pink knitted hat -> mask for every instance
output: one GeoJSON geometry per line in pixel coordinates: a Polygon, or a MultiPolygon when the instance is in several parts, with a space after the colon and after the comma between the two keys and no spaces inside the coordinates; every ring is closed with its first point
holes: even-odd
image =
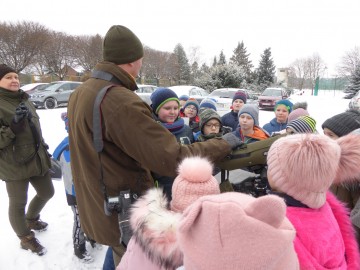
{"type": "Polygon", "coordinates": [[[288,123],[289,123],[294,120],[295,120],[300,117],[303,116],[309,115],[308,111],[302,108],[298,108],[294,110],[288,115],[288,123]]]}
{"type": "Polygon", "coordinates": [[[300,201],[311,208],[319,208],[324,205],[326,198],[326,194],[336,175],[339,164],[341,152],[341,148],[337,142],[323,135],[315,134],[296,134],[289,136],[283,137],[277,140],[271,145],[267,158],[268,169],[267,173],[270,184],[274,189],[285,193],[300,201]]]}
{"type": "Polygon", "coordinates": [[[171,210],[179,212],[183,212],[186,207],[188,206],[201,196],[220,193],[219,184],[216,179],[212,176],[213,166],[207,159],[199,157],[190,157],[184,159],[180,164],[178,168],[178,175],[174,181],[172,188],[172,193],[171,210]]]}
{"type": "Polygon", "coordinates": [[[202,197],[185,210],[178,229],[179,244],[184,256],[184,266],[186,270],[210,270],[273,269],[285,269],[290,270],[299,269],[298,259],[294,249],[293,243],[296,233],[294,228],[286,217],[286,205],[280,197],[273,195],[264,196],[257,199],[246,194],[231,192],[202,197]]]}

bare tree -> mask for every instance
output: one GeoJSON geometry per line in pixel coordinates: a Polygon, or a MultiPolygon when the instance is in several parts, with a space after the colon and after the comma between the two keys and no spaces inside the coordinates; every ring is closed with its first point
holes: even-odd
{"type": "Polygon", "coordinates": [[[355,73],[356,66],[360,64],[360,47],[356,47],[351,50],[346,52],[342,58],[341,62],[337,68],[337,70],[340,76],[344,77],[348,77],[355,73]]]}
{"type": "Polygon", "coordinates": [[[65,33],[55,31],[50,34],[44,50],[41,57],[44,65],[48,68],[48,73],[58,76],[59,80],[63,80],[68,72],[68,68],[75,66],[75,60],[73,55],[74,53],[74,47],[75,39],[71,36],[66,35],[65,33]]]}
{"type": "Polygon", "coordinates": [[[23,22],[11,23],[0,23],[0,61],[14,68],[18,73],[33,63],[34,58],[43,50],[49,30],[44,26],[34,22],[30,22],[22,21],[23,22]]]}
{"type": "Polygon", "coordinates": [[[177,77],[178,72],[179,74],[179,69],[175,55],[173,53],[158,51],[144,45],[144,53],[145,55],[143,60],[143,64],[141,72],[141,76],[145,78],[149,78],[156,79],[159,85],[159,80],[165,78],[170,80],[177,77]]]}
{"type": "Polygon", "coordinates": [[[307,60],[304,58],[299,58],[301,59],[297,59],[290,65],[290,69],[289,76],[293,80],[289,80],[289,86],[294,86],[298,89],[303,89],[305,82],[305,81],[308,77],[307,60]]]}
{"type": "Polygon", "coordinates": [[[193,46],[189,48],[187,53],[189,62],[190,65],[194,64],[196,61],[199,65],[200,62],[202,62],[202,54],[199,46],[193,46]]]}
{"type": "Polygon", "coordinates": [[[102,60],[102,48],[103,38],[99,35],[94,36],[79,36],[75,37],[74,47],[74,51],[73,53],[76,60],[77,65],[81,66],[87,73],[92,70],[98,62],[102,60]]]}
{"type": "Polygon", "coordinates": [[[316,78],[323,75],[325,71],[326,67],[325,63],[324,62],[319,55],[320,54],[315,53],[312,57],[308,57],[307,60],[308,78],[310,81],[311,85],[311,89],[314,89],[316,78]]]}

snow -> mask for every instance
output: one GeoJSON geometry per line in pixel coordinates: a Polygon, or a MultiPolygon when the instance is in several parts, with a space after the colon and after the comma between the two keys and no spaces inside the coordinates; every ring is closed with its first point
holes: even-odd
{"type": "MultiPolygon", "coordinates": [[[[80,269],[102,269],[102,265],[107,248],[105,245],[101,250],[94,249],[88,244],[87,248],[94,258],[94,262],[87,264],[81,264],[73,254],[72,238],[73,214],[66,202],[64,186],[62,181],[53,181],[55,189],[55,194],[42,211],[41,215],[41,219],[49,223],[49,227],[47,231],[35,234],[36,236],[47,249],[48,253],[40,257],[20,248],[20,242],[10,226],[8,219],[8,200],[4,181],[0,181],[0,226],[1,230],[0,237],[2,243],[0,246],[0,269],[8,270],[17,269],[55,270],[80,269]]],[[[292,95],[290,99],[294,102],[301,101],[307,101],[309,114],[317,120],[317,130],[322,134],[321,124],[328,118],[334,115],[345,111],[348,107],[349,100],[342,98],[344,94],[340,91],[319,92],[319,96],[311,96],[311,91],[305,91],[304,95],[292,95]]],[[[45,140],[49,144],[51,153],[67,134],[64,128],[64,124],[59,115],[67,109],[65,108],[58,108],[53,110],[38,110],[45,140]]],[[[270,121],[274,116],[274,112],[260,110],[260,124],[261,126],[270,121]]],[[[29,190],[29,199],[33,197],[34,191],[30,185],[29,190]]]]}

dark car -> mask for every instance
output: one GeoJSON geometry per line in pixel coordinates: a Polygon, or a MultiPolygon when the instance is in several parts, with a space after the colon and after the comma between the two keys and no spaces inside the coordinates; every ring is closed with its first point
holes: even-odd
{"type": "Polygon", "coordinates": [[[287,99],[289,96],[286,90],[282,88],[266,88],[262,94],[258,97],[258,105],[260,109],[274,109],[276,102],[283,99],[287,99]]]}
{"type": "Polygon", "coordinates": [[[75,89],[77,87],[82,84],[80,82],[66,81],[60,81],[54,82],[49,84],[46,88],[42,90],[38,90],[34,92],[30,95],[30,100],[36,108],[40,108],[53,109],[59,106],[63,105],[67,105],[70,95],[75,89]]]}

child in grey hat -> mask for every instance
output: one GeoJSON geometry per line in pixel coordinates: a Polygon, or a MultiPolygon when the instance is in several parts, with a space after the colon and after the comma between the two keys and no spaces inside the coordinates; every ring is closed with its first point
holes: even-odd
{"type": "Polygon", "coordinates": [[[242,142],[246,143],[250,143],[255,142],[260,140],[264,140],[270,137],[268,133],[263,129],[259,125],[259,111],[257,107],[253,105],[249,104],[245,104],[240,110],[238,114],[239,120],[239,127],[232,133],[236,136],[240,138],[242,142]]]}

